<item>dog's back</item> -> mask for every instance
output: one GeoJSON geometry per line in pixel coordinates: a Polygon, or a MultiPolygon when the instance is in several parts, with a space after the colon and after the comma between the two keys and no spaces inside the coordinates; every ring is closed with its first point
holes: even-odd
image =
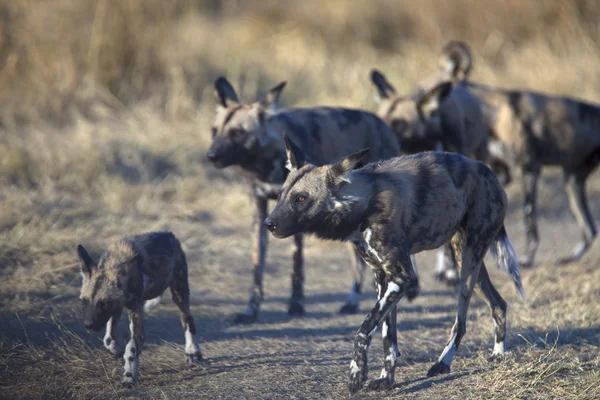
{"type": "Polygon", "coordinates": [[[400,154],[400,143],[396,136],[383,121],[372,113],[360,110],[343,108],[323,107],[316,107],[312,108],[295,108],[282,111],[273,116],[269,122],[269,128],[286,135],[298,146],[303,149],[312,163],[316,165],[324,165],[338,160],[351,153],[367,147],[371,149],[367,162],[394,157],[400,154]]]}

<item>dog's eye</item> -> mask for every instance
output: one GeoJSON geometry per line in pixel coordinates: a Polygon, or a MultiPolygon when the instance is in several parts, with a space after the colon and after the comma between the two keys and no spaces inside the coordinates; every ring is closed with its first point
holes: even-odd
{"type": "Polygon", "coordinates": [[[106,301],[100,301],[98,304],[98,308],[101,310],[106,311],[109,307],[109,303],[106,301]]]}
{"type": "Polygon", "coordinates": [[[300,195],[296,197],[296,202],[301,203],[305,201],[306,200],[306,196],[302,195],[300,195]]]}
{"type": "Polygon", "coordinates": [[[231,129],[230,131],[230,135],[234,137],[238,137],[243,136],[246,132],[242,129],[237,128],[235,129],[231,129]]]}

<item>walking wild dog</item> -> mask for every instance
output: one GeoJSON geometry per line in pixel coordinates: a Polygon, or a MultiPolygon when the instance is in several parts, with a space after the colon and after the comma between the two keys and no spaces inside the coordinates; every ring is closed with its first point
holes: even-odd
{"type": "MultiPolygon", "coordinates": [[[[446,151],[455,152],[477,160],[487,161],[488,155],[487,143],[488,133],[484,123],[482,112],[477,99],[459,86],[454,88],[451,80],[439,80],[436,85],[412,95],[402,96],[398,94],[395,88],[380,71],[373,69],[371,73],[371,80],[378,92],[378,106],[377,115],[383,119],[402,140],[403,152],[410,154],[425,151],[442,149],[446,151]]],[[[454,286],[459,282],[451,245],[447,242],[438,252],[435,278],[454,286]]]]}
{"type": "Polygon", "coordinates": [[[494,355],[503,354],[506,329],[506,304],[490,281],[483,259],[488,247],[494,252],[498,263],[512,278],[519,292],[523,293],[518,264],[504,227],[507,201],[503,188],[493,173],[485,164],[454,153],[429,152],[372,163],[355,170],[369,149],[353,154],[332,165],[318,166],[303,163],[304,156],[292,142],[287,142],[287,149],[293,170],[287,178],[276,206],[264,223],[276,238],[284,238],[301,232],[313,234],[321,238],[351,242],[374,272],[379,299],[359,329],[355,337],[353,359],[350,366],[350,393],[357,392],[367,379],[367,353],[373,333],[381,323],[385,360],[380,377],[369,384],[369,389],[383,389],[392,387],[397,356],[396,307],[399,300],[409,289],[419,284],[409,256],[424,250],[436,248],[451,240],[460,269],[458,310],[449,341],[438,361],[428,372],[428,376],[448,373],[454,355],[466,330],[467,309],[474,287],[480,293],[491,309],[495,328],[494,355]]]}
{"type": "Polygon", "coordinates": [[[153,232],[137,236],[126,237],[111,244],[107,251],[103,253],[97,263],[93,260],[83,246],[79,245],[77,249],[81,266],[81,272],[83,279],[80,297],[82,302],[84,327],[91,331],[99,331],[106,325],[104,345],[112,354],[119,355],[122,351],[116,339],[118,324],[123,308],[127,309],[129,315],[130,339],[126,345],[123,357],[125,362],[122,384],[128,386],[135,384],[137,376],[140,356],[144,340],[143,316],[145,301],[147,306],[155,304],[166,288],[170,288],[173,300],[181,312],[181,320],[185,333],[185,357],[187,364],[202,360],[200,349],[194,341],[196,329],[189,307],[189,295],[188,270],[185,255],[176,237],[170,232],[153,232]]]}
{"type": "MultiPolygon", "coordinates": [[[[302,149],[313,164],[322,165],[367,146],[373,150],[366,161],[390,158],[400,154],[400,143],[384,122],[371,113],[352,109],[326,107],[278,109],[278,100],[286,82],[279,84],[267,92],[266,96],[251,104],[241,103],[235,90],[225,78],[221,77],[214,82],[217,100],[216,116],[212,129],[213,141],[207,155],[208,159],[219,168],[234,166],[248,179],[255,204],[255,230],[253,234],[253,248],[254,280],[248,305],[244,313],[236,317],[237,323],[247,323],[256,321],[263,298],[263,277],[267,246],[267,233],[262,223],[267,215],[267,199],[275,200],[288,173],[283,134],[289,135],[289,139],[302,149]]],[[[302,236],[299,232],[294,238],[292,281],[292,291],[288,314],[301,316],[304,312],[304,273],[302,249],[302,236]]],[[[354,258],[355,277],[347,302],[339,312],[354,313],[358,311],[363,278],[366,265],[355,251],[354,258]]]]}
{"type": "MultiPolygon", "coordinates": [[[[525,200],[524,204],[525,224],[528,244],[526,256],[520,261],[523,266],[529,266],[533,264],[539,241],[536,210],[537,184],[542,166],[553,165],[562,167],[571,210],[581,230],[582,237],[570,256],[561,259],[558,263],[566,263],[579,260],[589,248],[598,232],[588,206],[585,190],[586,180],[600,162],[600,106],[567,97],[552,96],[525,90],[509,90],[494,88],[463,79],[459,84],[475,96],[481,104],[486,125],[494,140],[490,146],[490,153],[497,159],[520,170],[525,200]]],[[[462,69],[465,65],[472,65],[472,56],[468,46],[461,42],[450,42],[444,49],[440,58],[457,77],[467,76],[469,72],[462,69]]]]}

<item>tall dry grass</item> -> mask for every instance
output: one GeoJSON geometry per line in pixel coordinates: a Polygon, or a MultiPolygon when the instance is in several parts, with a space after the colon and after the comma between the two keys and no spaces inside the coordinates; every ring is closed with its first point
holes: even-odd
{"type": "MultiPolygon", "coordinates": [[[[283,79],[289,82],[282,100],[289,105],[311,106],[318,104],[373,108],[373,92],[368,78],[370,68],[381,68],[401,92],[410,90],[436,70],[438,51],[449,38],[465,40],[472,46],[475,59],[473,78],[494,85],[523,87],[600,101],[600,5],[594,0],[305,0],[297,3],[271,0],[0,0],[0,317],[6,322],[12,314],[73,319],[79,281],[74,246],[81,241],[97,255],[109,239],[153,229],[175,229],[194,267],[194,284],[210,291],[204,282],[227,286],[218,295],[238,296],[249,284],[232,265],[248,265],[250,206],[245,187],[232,171],[217,171],[203,161],[213,114],[212,83],[218,75],[226,75],[248,100],[283,79]]],[[[55,387],[56,397],[93,397],[93,391],[103,384],[105,397],[111,397],[111,386],[95,378],[114,383],[114,373],[103,368],[104,357],[67,335],[72,347],[8,347],[0,338],[0,381],[12,380],[17,369],[27,365],[33,376],[45,376],[50,386],[54,385],[55,375],[34,374],[38,366],[67,365],[70,382],[87,377],[92,386],[80,385],[65,392],[55,387]]],[[[534,359],[510,368],[514,382],[502,382],[502,371],[493,376],[503,394],[507,384],[519,386],[529,375],[542,379],[559,358],[534,359]]],[[[583,301],[552,314],[552,324],[597,326],[597,306],[583,301]]],[[[273,242],[275,257],[282,264],[289,262],[273,242]]],[[[572,376],[580,365],[572,361],[566,368],[572,376]]],[[[43,390],[29,393],[30,397],[43,397],[43,390]]],[[[320,256],[319,249],[307,254],[315,259],[320,256]]]]}

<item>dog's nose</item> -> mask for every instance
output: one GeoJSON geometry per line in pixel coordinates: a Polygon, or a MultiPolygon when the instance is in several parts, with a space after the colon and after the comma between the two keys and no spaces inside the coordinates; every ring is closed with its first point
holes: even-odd
{"type": "Polygon", "coordinates": [[[214,162],[217,158],[216,152],[210,151],[207,153],[207,157],[209,161],[214,162]]]}
{"type": "Polygon", "coordinates": [[[276,228],[276,222],[269,218],[267,218],[266,220],[265,218],[264,224],[267,228],[269,231],[273,232],[276,228]]]}

